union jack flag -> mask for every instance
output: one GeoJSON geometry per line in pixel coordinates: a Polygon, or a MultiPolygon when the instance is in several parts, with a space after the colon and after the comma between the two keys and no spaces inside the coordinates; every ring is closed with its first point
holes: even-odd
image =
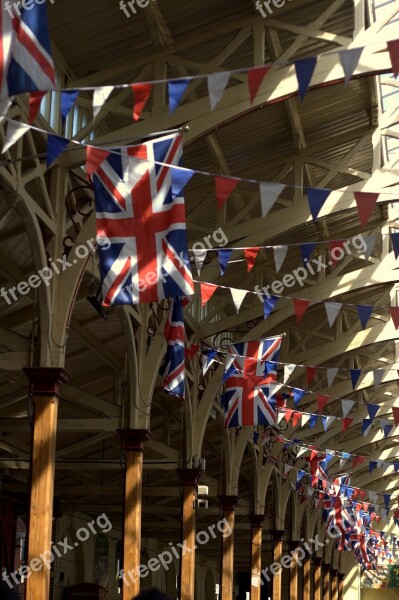
{"type": "Polygon", "coordinates": [[[47,91],[54,89],[55,83],[55,71],[51,53],[46,7],[44,3],[38,4],[34,3],[29,10],[22,8],[15,11],[12,4],[8,2],[2,2],[0,12],[0,29],[1,33],[0,48],[0,98],[5,98],[22,92],[47,91]]]}
{"type": "Polygon", "coordinates": [[[167,341],[167,348],[165,360],[163,387],[165,392],[184,398],[185,394],[185,335],[183,311],[183,304],[181,298],[171,299],[171,303],[164,332],[165,337],[167,341]]]}
{"type": "Polygon", "coordinates": [[[103,162],[93,177],[95,196],[98,238],[108,238],[111,243],[109,249],[101,249],[99,253],[104,305],[118,304],[151,303],[167,298],[193,295],[194,291],[187,247],[184,199],[181,194],[181,187],[175,183],[172,165],[179,165],[182,154],[182,135],[171,135],[135,146],[119,149],[116,153],[112,153],[103,162]],[[160,165],[150,161],[168,164],[160,165]]]}
{"type": "Polygon", "coordinates": [[[229,347],[228,352],[234,359],[228,371],[228,376],[225,381],[225,391],[222,400],[225,411],[225,427],[250,426],[276,423],[276,408],[274,398],[269,397],[269,384],[275,382],[277,377],[277,369],[269,368],[266,376],[264,361],[278,361],[282,337],[276,338],[235,344],[229,347]]]}

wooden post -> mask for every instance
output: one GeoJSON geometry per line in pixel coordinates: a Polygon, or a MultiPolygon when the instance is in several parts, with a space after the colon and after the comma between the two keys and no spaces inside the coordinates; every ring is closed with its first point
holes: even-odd
{"type": "Polygon", "coordinates": [[[321,566],[322,558],[316,557],[313,559],[314,565],[314,600],[323,600],[323,579],[321,566]]]}
{"type": "Polygon", "coordinates": [[[144,429],[126,429],[118,431],[121,441],[121,447],[125,454],[124,506],[123,543],[123,571],[122,575],[123,583],[123,600],[130,600],[140,592],[140,578],[137,570],[141,563],[141,535],[142,501],[143,455],[144,449],[143,445],[151,436],[150,432],[144,429]]]}
{"type": "MultiPolygon", "coordinates": [[[[281,565],[283,543],[282,538],[285,532],[280,530],[271,531],[273,542],[273,562],[281,565]]],[[[273,600],[282,600],[282,568],[273,575],[273,591],[272,596],[273,600]]]]}
{"type": "Polygon", "coordinates": [[[180,600],[193,600],[195,593],[195,549],[196,527],[194,504],[196,493],[196,487],[201,473],[201,469],[182,469],[180,472],[180,482],[183,490],[182,499],[182,545],[189,549],[184,553],[182,552],[180,567],[180,600]]]}
{"type": "Polygon", "coordinates": [[[260,576],[261,572],[262,544],[262,523],[265,515],[253,514],[249,516],[251,528],[251,575],[250,600],[260,600],[261,596],[260,576]]]}
{"type": "Polygon", "coordinates": [[[311,600],[311,583],[310,579],[311,575],[311,560],[309,556],[305,556],[303,563],[303,600],[311,600]]]}
{"type": "Polygon", "coordinates": [[[343,600],[344,596],[344,580],[345,574],[341,573],[338,573],[338,600],[343,600]]]}
{"type": "MultiPolygon", "coordinates": [[[[25,373],[29,380],[29,393],[33,400],[33,426],[30,475],[31,482],[30,491],[30,508],[28,542],[28,564],[34,559],[39,559],[43,555],[50,559],[54,492],[55,460],[58,402],[60,393],[60,386],[68,381],[70,376],[63,368],[24,368],[25,373]]],[[[30,571],[26,583],[26,600],[48,600],[50,589],[50,569],[43,562],[40,570],[30,571]]]]}
{"type": "Polygon", "coordinates": [[[220,503],[224,518],[226,519],[232,533],[228,536],[222,538],[221,580],[221,591],[220,600],[232,600],[233,596],[234,559],[234,536],[235,510],[238,500],[238,496],[220,496],[220,503]]]}
{"type": "Polygon", "coordinates": [[[332,569],[331,572],[331,600],[338,600],[338,570],[336,569],[332,569]]]}
{"type": "Polygon", "coordinates": [[[323,597],[322,595],[323,600],[331,600],[331,564],[327,564],[325,562],[322,566],[323,582],[323,597]]]}
{"type": "MultiPolygon", "coordinates": [[[[298,562],[293,558],[290,564],[290,581],[289,596],[290,600],[297,600],[298,596],[298,562]]],[[[300,547],[301,543],[298,541],[289,541],[288,546],[291,553],[296,551],[300,547]]]]}

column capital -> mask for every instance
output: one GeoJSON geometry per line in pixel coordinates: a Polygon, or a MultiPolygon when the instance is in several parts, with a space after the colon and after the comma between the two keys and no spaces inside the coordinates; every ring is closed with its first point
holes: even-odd
{"type": "Polygon", "coordinates": [[[127,450],[144,451],[144,443],[151,438],[151,434],[148,430],[144,429],[118,429],[117,432],[121,439],[121,446],[123,450],[127,450]]]}
{"type": "Polygon", "coordinates": [[[277,542],[282,541],[282,538],[285,533],[286,533],[285,530],[271,530],[270,533],[274,542],[277,542]]]}
{"type": "Polygon", "coordinates": [[[38,367],[24,368],[25,374],[29,381],[29,394],[37,396],[60,396],[60,388],[62,384],[68,382],[71,376],[64,368],[38,367]]]}
{"type": "Polygon", "coordinates": [[[265,518],[265,515],[261,514],[249,514],[248,517],[251,527],[255,528],[256,527],[261,527],[263,522],[265,518]]]}
{"type": "Polygon", "coordinates": [[[322,563],[322,570],[326,572],[328,571],[329,573],[331,570],[331,564],[329,563],[322,563]]]}
{"type": "Polygon", "coordinates": [[[223,511],[234,511],[237,505],[239,500],[239,496],[227,495],[221,495],[223,496],[219,496],[220,505],[223,511]]]}
{"type": "Polygon", "coordinates": [[[341,581],[343,581],[345,577],[345,574],[343,573],[338,573],[338,579],[341,581]]]}
{"type": "Polygon", "coordinates": [[[183,486],[193,487],[193,488],[197,486],[202,470],[200,469],[181,469],[178,471],[180,478],[180,484],[183,486]]]}
{"type": "Polygon", "coordinates": [[[337,577],[338,575],[338,569],[331,569],[331,574],[333,577],[337,577]]]}
{"type": "Polygon", "coordinates": [[[299,541],[291,540],[287,540],[286,542],[290,551],[294,551],[296,549],[301,547],[302,545],[302,543],[298,540],[299,541]]]}
{"type": "Polygon", "coordinates": [[[324,560],[320,557],[315,557],[314,556],[313,561],[316,566],[321,566],[322,564],[322,560],[324,560]]]}

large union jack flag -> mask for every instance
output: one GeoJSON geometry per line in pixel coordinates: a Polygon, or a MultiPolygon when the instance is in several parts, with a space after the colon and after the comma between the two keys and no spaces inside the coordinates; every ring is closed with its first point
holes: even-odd
{"type": "Polygon", "coordinates": [[[165,327],[164,333],[167,343],[167,348],[165,360],[165,367],[163,377],[163,390],[169,393],[184,398],[185,396],[185,335],[183,311],[183,303],[180,298],[172,299],[165,327]]]}
{"type": "Polygon", "coordinates": [[[45,4],[35,4],[28,10],[22,8],[17,11],[11,2],[1,2],[0,17],[0,29],[1,33],[0,48],[0,98],[5,98],[22,92],[47,91],[54,89],[55,83],[55,71],[51,53],[46,7],[45,4]]]}
{"type": "Polygon", "coordinates": [[[101,249],[99,253],[104,305],[121,304],[137,304],[155,302],[165,298],[188,296],[194,294],[194,289],[188,254],[186,232],[185,207],[181,189],[174,178],[172,165],[180,165],[182,153],[182,135],[171,135],[132,147],[122,148],[110,154],[101,165],[93,177],[95,196],[98,238],[107,237],[111,243],[109,249],[101,249]],[[155,161],[166,165],[155,164],[155,161]]]}
{"type": "Polygon", "coordinates": [[[276,422],[276,404],[275,399],[269,396],[269,384],[277,380],[277,369],[271,367],[267,369],[267,375],[265,375],[265,361],[278,361],[282,337],[235,344],[229,347],[228,352],[232,361],[226,374],[225,391],[222,400],[225,411],[225,427],[250,426],[265,424],[271,424],[276,422]]]}

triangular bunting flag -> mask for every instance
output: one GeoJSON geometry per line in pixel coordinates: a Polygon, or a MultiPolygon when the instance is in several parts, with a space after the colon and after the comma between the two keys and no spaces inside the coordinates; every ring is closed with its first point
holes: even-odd
{"type": "Polygon", "coordinates": [[[368,261],[373,251],[375,245],[376,239],[376,234],[368,236],[363,236],[363,242],[364,240],[366,246],[366,250],[364,252],[364,256],[366,261],[368,261]]]}
{"type": "MultiPolygon", "coordinates": [[[[303,427],[309,422],[310,418],[310,414],[304,413],[302,413],[301,423],[301,427],[303,427]]],[[[306,452],[306,449],[305,450],[306,452]]]]}
{"type": "Polygon", "coordinates": [[[313,221],[317,220],[319,213],[331,192],[331,190],[325,189],[307,188],[307,194],[309,206],[312,215],[313,221]]]}
{"type": "Polygon", "coordinates": [[[318,420],[318,415],[316,414],[311,414],[309,422],[309,426],[311,430],[316,424],[318,420]]]}
{"type": "Polygon", "coordinates": [[[152,88],[151,82],[146,84],[142,83],[130,85],[134,95],[133,120],[138,121],[150,96],[152,88]]]}
{"type": "Polygon", "coordinates": [[[86,151],[86,174],[89,179],[98,169],[102,163],[110,154],[110,152],[102,149],[91,146],[87,146],[86,151]]]}
{"type": "Polygon", "coordinates": [[[327,431],[329,427],[336,419],[336,417],[334,416],[322,416],[323,427],[325,432],[327,431]]]}
{"type": "Polygon", "coordinates": [[[258,67],[253,69],[249,69],[247,73],[248,86],[249,88],[251,105],[255,98],[262,83],[264,78],[270,69],[271,65],[266,66],[258,67]]]}
{"type": "Polygon", "coordinates": [[[94,89],[92,104],[93,102],[93,118],[95,119],[99,114],[102,107],[112,92],[114,88],[113,86],[101,86],[103,87],[98,87],[94,89]]]}
{"type": "Polygon", "coordinates": [[[80,92],[79,90],[65,90],[61,92],[61,112],[62,120],[65,121],[71,109],[72,109],[76,102],[80,92]]]}
{"type": "Polygon", "coordinates": [[[274,205],[276,201],[286,186],[280,183],[261,183],[259,187],[260,191],[261,205],[262,213],[262,217],[266,216],[274,205]]]}
{"type": "Polygon", "coordinates": [[[342,259],[344,252],[339,256],[341,257],[337,257],[337,250],[342,250],[344,243],[344,241],[334,241],[329,243],[330,257],[329,265],[335,267],[338,261],[342,259]]]}
{"type": "Polygon", "coordinates": [[[327,368],[327,382],[328,388],[330,388],[337,374],[339,369],[337,368],[327,368]]]}
{"type": "Polygon", "coordinates": [[[293,388],[293,396],[294,402],[294,406],[296,409],[305,394],[305,391],[297,388],[293,388]]]}
{"type": "Polygon", "coordinates": [[[61,154],[68,145],[70,140],[54,135],[48,134],[47,139],[46,162],[48,168],[61,154]]]}
{"type": "Polygon", "coordinates": [[[380,194],[375,193],[359,192],[354,192],[355,199],[357,204],[358,212],[362,228],[366,226],[369,219],[374,209],[380,194]]]}
{"type": "Polygon", "coordinates": [[[265,298],[264,301],[264,319],[267,319],[275,307],[279,300],[279,297],[275,296],[271,296],[270,298],[265,298]]]}
{"type": "Polygon", "coordinates": [[[237,186],[239,182],[238,179],[220,176],[216,176],[215,181],[216,195],[218,210],[222,209],[225,203],[231,194],[237,186]]]}
{"type": "Polygon", "coordinates": [[[363,419],[362,426],[362,432],[365,436],[368,434],[369,428],[370,428],[372,424],[372,420],[370,419],[363,419]]]}
{"type": "Polygon", "coordinates": [[[305,312],[310,304],[310,300],[308,300],[297,298],[292,298],[293,302],[294,310],[296,316],[296,320],[299,325],[301,322],[305,312]]]}
{"type": "Polygon", "coordinates": [[[350,411],[353,407],[355,403],[356,402],[352,400],[342,399],[341,401],[343,418],[346,418],[350,411]]]}
{"type": "Polygon", "coordinates": [[[195,171],[187,169],[182,169],[171,167],[169,167],[171,171],[171,191],[172,199],[180,198],[183,194],[183,190],[188,183],[195,174],[195,171]]]}
{"type": "Polygon", "coordinates": [[[215,292],[218,286],[211,284],[206,283],[202,283],[200,284],[201,296],[201,300],[202,306],[205,306],[215,292]]]}
{"type": "Polygon", "coordinates": [[[257,255],[258,255],[260,249],[259,247],[255,247],[253,248],[246,248],[244,251],[244,255],[247,262],[247,268],[248,272],[249,272],[253,269],[257,255]]]}
{"type": "Polygon", "coordinates": [[[389,41],[388,40],[387,45],[388,49],[392,66],[392,71],[395,77],[396,78],[399,74],[399,40],[389,41]]]}
{"type": "Polygon", "coordinates": [[[0,123],[3,121],[12,103],[13,99],[13,97],[8,98],[0,99],[0,123]]]}
{"type": "Polygon", "coordinates": [[[372,404],[368,404],[367,407],[368,413],[371,421],[373,421],[376,416],[378,412],[380,407],[377,405],[372,404]]]}
{"type": "Polygon", "coordinates": [[[384,370],[375,370],[373,371],[374,383],[374,388],[377,389],[381,383],[383,377],[385,372],[384,370]]]}
{"type": "Polygon", "coordinates": [[[325,307],[327,315],[328,323],[331,328],[334,324],[336,319],[342,307],[342,303],[332,302],[325,302],[325,307]]]}
{"type": "Polygon", "coordinates": [[[284,369],[283,382],[286,383],[288,383],[287,382],[294,371],[296,367],[296,365],[294,364],[286,364],[284,365],[284,369]]]}
{"type": "Polygon", "coordinates": [[[210,74],[207,77],[209,99],[212,111],[214,110],[222,98],[226,87],[229,81],[230,76],[230,72],[218,72],[210,74]]]}
{"type": "Polygon", "coordinates": [[[292,415],[294,412],[294,410],[290,409],[286,409],[285,412],[285,419],[288,424],[290,420],[292,415]]]}
{"type": "Polygon", "coordinates": [[[232,253],[232,249],[222,249],[218,251],[218,255],[221,273],[221,275],[224,275],[226,269],[230,258],[232,253]]]}
{"type": "Polygon", "coordinates": [[[279,272],[283,264],[287,254],[288,248],[288,246],[275,246],[274,249],[274,255],[276,270],[277,274],[279,272]]]}
{"type": "Polygon", "coordinates": [[[322,413],[324,408],[328,402],[330,398],[329,396],[319,394],[318,396],[317,394],[317,399],[318,411],[320,415],[322,413]]]}
{"type": "Polygon", "coordinates": [[[317,371],[317,367],[309,366],[310,367],[306,367],[306,373],[307,383],[308,387],[309,387],[313,380],[315,376],[317,371]]]}
{"type": "Polygon", "coordinates": [[[207,250],[203,249],[193,249],[192,251],[194,255],[194,258],[198,274],[200,274],[203,264],[207,256],[207,250]]]}
{"type": "Polygon", "coordinates": [[[393,250],[395,255],[396,260],[397,259],[399,255],[399,232],[394,232],[390,234],[392,245],[393,250]]]}
{"type": "Polygon", "coordinates": [[[29,97],[29,113],[28,124],[32,124],[35,119],[40,108],[41,102],[43,98],[47,92],[45,91],[38,91],[34,92],[30,92],[29,97]]]}
{"type": "Polygon", "coordinates": [[[292,426],[293,428],[297,427],[298,424],[300,419],[301,419],[302,414],[299,412],[294,411],[292,422],[292,426]]]}
{"type": "Polygon", "coordinates": [[[300,247],[302,259],[305,267],[306,269],[306,263],[309,262],[310,257],[312,254],[316,245],[317,244],[310,243],[306,244],[302,244],[300,247]]]}
{"type": "Polygon", "coordinates": [[[398,426],[399,424],[399,407],[392,407],[393,416],[394,418],[395,426],[398,426]]]}
{"type": "Polygon", "coordinates": [[[387,438],[392,430],[393,429],[393,425],[386,425],[383,429],[384,437],[387,438]]]}
{"type": "Polygon", "coordinates": [[[399,307],[390,307],[390,315],[394,324],[396,330],[399,326],[399,307]]]}
{"type": "Polygon", "coordinates": [[[5,141],[4,145],[2,149],[2,155],[8,150],[30,129],[29,125],[15,121],[9,120],[7,126],[7,130],[5,136],[5,141]]]}
{"type": "Polygon", "coordinates": [[[353,389],[354,391],[362,371],[360,370],[362,369],[350,369],[350,375],[352,383],[353,389]]]}
{"type": "Polygon", "coordinates": [[[357,67],[362,53],[364,48],[360,47],[347,50],[343,50],[339,52],[339,56],[342,68],[344,72],[345,78],[345,84],[348,84],[354,72],[357,67]]]}
{"type": "Polygon", "coordinates": [[[230,289],[232,296],[233,301],[237,312],[238,313],[241,306],[245,297],[248,294],[247,290],[243,290],[234,288],[230,288],[230,289]]]}
{"type": "Polygon", "coordinates": [[[346,418],[342,420],[342,431],[344,432],[349,428],[353,421],[353,418],[346,418]]]}
{"type": "Polygon", "coordinates": [[[366,328],[367,324],[372,313],[374,308],[374,306],[366,305],[357,305],[357,310],[358,314],[363,330],[366,328]]]}
{"type": "Polygon", "coordinates": [[[299,89],[299,95],[302,102],[309,88],[311,81],[317,62],[317,57],[311,57],[309,58],[305,58],[294,61],[298,83],[299,89]]]}
{"type": "Polygon", "coordinates": [[[168,82],[169,106],[170,113],[173,113],[177,109],[186,90],[191,82],[191,78],[186,78],[168,82]]]}

